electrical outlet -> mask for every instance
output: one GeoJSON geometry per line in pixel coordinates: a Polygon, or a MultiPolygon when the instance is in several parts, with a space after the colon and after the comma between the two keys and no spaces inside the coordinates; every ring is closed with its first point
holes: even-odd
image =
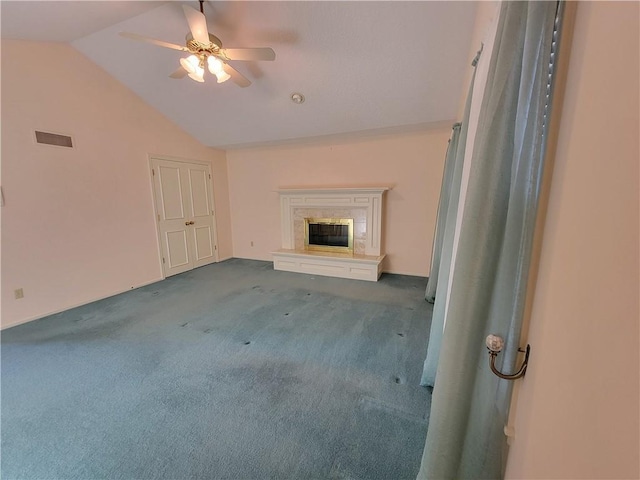
{"type": "Polygon", "coordinates": [[[24,298],[24,293],[22,288],[21,288],[14,290],[15,299],[20,299],[24,298]]]}

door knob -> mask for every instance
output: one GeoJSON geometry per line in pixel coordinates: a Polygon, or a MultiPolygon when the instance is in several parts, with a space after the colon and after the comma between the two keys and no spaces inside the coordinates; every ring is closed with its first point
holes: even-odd
{"type": "Polygon", "coordinates": [[[187,226],[196,224],[195,223],[194,221],[187,221],[189,222],[185,222],[186,227],[187,226]]]}

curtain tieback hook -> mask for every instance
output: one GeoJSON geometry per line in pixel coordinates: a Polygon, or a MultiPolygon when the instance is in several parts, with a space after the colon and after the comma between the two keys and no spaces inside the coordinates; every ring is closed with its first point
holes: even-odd
{"type": "Polygon", "coordinates": [[[496,369],[495,362],[497,356],[504,346],[504,341],[502,337],[495,335],[488,335],[486,338],[486,344],[489,355],[489,362],[491,370],[497,377],[507,380],[515,380],[523,377],[527,369],[530,350],[530,346],[528,343],[525,350],[518,348],[519,352],[525,353],[525,357],[523,362],[518,371],[512,374],[505,374],[496,369]]]}

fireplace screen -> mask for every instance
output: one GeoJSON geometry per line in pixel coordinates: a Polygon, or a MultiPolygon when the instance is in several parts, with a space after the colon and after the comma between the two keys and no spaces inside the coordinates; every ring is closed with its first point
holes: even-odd
{"type": "Polygon", "coordinates": [[[322,251],[353,253],[353,219],[321,218],[305,218],[305,249],[309,250],[322,251]]]}

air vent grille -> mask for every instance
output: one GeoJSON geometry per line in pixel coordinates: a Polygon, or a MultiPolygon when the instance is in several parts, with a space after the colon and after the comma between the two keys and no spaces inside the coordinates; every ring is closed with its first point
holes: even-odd
{"type": "Polygon", "coordinates": [[[71,136],[57,134],[46,132],[39,131],[35,131],[35,135],[37,143],[56,146],[63,147],[73,148],[73,144],[71,136]]]}

